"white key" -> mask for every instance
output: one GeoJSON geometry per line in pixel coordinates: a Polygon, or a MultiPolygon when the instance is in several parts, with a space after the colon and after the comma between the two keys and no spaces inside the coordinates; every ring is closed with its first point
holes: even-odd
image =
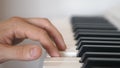
{"type": "Polygon", "coordinates": [[[44,68],[57,68],[55,67],[59,68],[63,68],[67,67],[71,68],[76,67],[74,68],[79,68],[83,65],[80,63],[79,62],[80,58],[72,57],[59,57],[55,58],[46,58],[44,62],[44,68]]]}

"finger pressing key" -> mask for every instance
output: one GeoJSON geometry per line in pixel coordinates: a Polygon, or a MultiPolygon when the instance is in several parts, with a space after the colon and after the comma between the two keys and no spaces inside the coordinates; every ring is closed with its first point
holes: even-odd
{"type": "Polygon", "coordinates": [[[57,46],[59,50],[65,50],[66,48],[66,46],[62,36],[58,30],[54,27],[48,19],[38,18],[30,18],[26,20],[30,21],[28,22],[31,23],[40,27],[41,28],[45,29],[48,33],[53,39],[56,44],[56,46],[57,46]]]}
{"type": "Polygon", "coordinates": [[[27,37],[27,38],[38,41],[40,42],[49,54],[49,55],[53,57],[57,57],[60,56],[58,49],[57,49],[51,40],[46,31],[40,28],[32,26],[32,30],[30,27],[28,30],[24,30],[26,31],[25,34],[27,37]]]}

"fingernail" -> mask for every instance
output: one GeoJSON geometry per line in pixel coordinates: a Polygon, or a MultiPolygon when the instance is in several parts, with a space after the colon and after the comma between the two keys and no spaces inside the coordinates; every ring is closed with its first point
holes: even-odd
{"type": "Polygon", "coordinates": [[[37,53],[37,48],[32,48],[30,51],[30,55],[31,57],[35,57],[37,53]]]}

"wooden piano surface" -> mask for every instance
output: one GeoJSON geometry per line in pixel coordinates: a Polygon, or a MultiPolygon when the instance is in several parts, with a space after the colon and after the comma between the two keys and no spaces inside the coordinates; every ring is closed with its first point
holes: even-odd
{"type": "MultiPolygon", "coordinates": [[[[63,52],[61,52],[62,56],[63,57],[52,58],[48,56],[45,58],[43,68],[57,68],[55,67],[60,68],[67,68],[65,67],[74,68],[72,67],[76,68],[80,68],[82,65],[83,64],[79,63],[80,58],[78,58],[76,57],[76,53],[77,53],[75,44],[76,42],[74,39],[72,30],[70,20],[70,18],[66,18],[62,19],[57,19],[51,20],[52,22],[62,34],[67,45],[67,50],[63,52]]],[[[111,15],[106,15],[105,17],[110,21],[117,27],[118,27],[119,30],[120,28],[120,22],[119,24],[120,20],[119,19],[111,15]]]]}

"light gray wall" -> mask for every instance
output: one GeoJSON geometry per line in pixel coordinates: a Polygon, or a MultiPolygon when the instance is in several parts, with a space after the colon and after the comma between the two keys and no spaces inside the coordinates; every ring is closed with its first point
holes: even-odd
{"type": "Polygon", "coordinates": [[[0,0],[0,19],[1,21],[2,13],[2,1],[0,0]]]}
{"type": "Polygon", "coordinates": [[[1,16],[3,19],[8,18],[12,16],[16,16],[31,17],[53,17],[51,18],[58,17],[68,17],[74,14],[79,15],[77,14],[82,15],[102,15],[104,11],[120,3],[120,0],[1,0],[3,4],[2,6],[2,10],[3,10],[1,14],[2,14],[1,16]]]}

